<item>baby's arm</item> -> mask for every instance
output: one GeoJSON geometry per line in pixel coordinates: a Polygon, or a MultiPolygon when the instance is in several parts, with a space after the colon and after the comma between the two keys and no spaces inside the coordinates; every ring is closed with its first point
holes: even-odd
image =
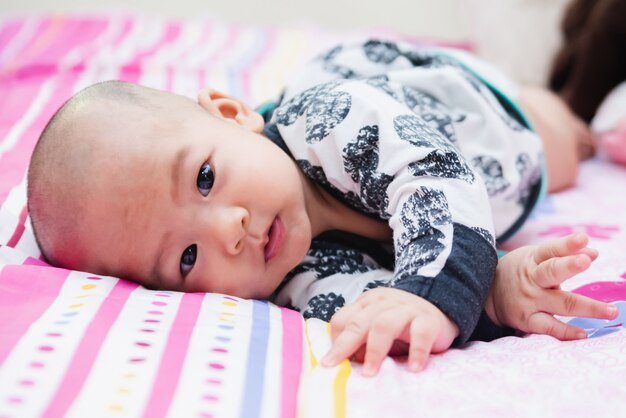
{"type": "Polygon", "coordinates": [[[363,374],[368,377],[377,374],[383,360],[390,352],[396,340],[409,344],[408,357],[409,370],[416,371],[423,369],[431,352],[435,353],[445,351],[459,334],[458,327],[434,305],[423,298],[402,290],[390,288],[377,288],[366,292],[354,303],[347,305],[336,313],[331,320],[333,343],[332,348],[322,360],[323,366],[333,366],[365,346],[363,374]]]}
{"type": "Polygon", "coordinates": [[[597,256],[597,251],[587,247],[588,237],[584,234],[576,234],[537,245],[525,246],[512,251],[500,259],[497,267],[495,280],[486,301],[485,310],[494,323],[511,327],[527,333],[546,334],[562,340],[572,340],[586,338],[585,330],[555,319],[553,315],[590,317],[604,319],[614,319],[617,314],[616,306],[561,290],[559,285],[566,280],[586,270],[597,256]]]}

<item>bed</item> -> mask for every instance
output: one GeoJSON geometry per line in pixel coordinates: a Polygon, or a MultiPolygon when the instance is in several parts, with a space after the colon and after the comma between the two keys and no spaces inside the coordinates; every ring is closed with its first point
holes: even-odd
{"type": "MultiPolygon", "coordinates": [[[[359,364],[346,361],[332,369],[320,368],[318,361],[330,345],[328,324],[318,320],[305,320],[296,312],[263,301],[245,300],[221,294],[189,294],[149,290],[121,279],[55,268],[41,262],[26,210],[25,172],[35,141],[50,116],[73,92],[100,80],[121,79],[192,96],[205,84],[243,98],[255,105],[275,96],[292,70],[328,46],[365,33],[339,33],[308,26],[260,27],[239,25],[202,16],[184,21],[124,13],[99,16],[71,15],[38,15],[0,20],[0,222],[0,418],[27,417],[303,417],[520,416],[625,416],[626,406],[626,169],[598,157],[583,164],[577,187],[546,199],[508,248],[561,236],[576,231],[585,231],[601,255],[590,270],[564,283],[565,288],[618,305],[621,315],[614,321],[561,318],[587,329],[589,339],[566,343],[544,336],[508,337],[488,343],[474,342],[432,357],[424,373],[408,373],[405,358],[386,359],[377,378],[362,378],[359,364]]],[[[378,31],[369,35],[400,38],[400,34],[378,31]]]]}

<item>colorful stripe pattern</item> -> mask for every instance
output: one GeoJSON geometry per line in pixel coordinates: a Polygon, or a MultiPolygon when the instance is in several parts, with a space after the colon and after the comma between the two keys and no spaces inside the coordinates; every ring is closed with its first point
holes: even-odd
{"type": "Polygon", "coordinates": [[[120,416],[273,417],[294,417],[296,411],[294,402],[302,361],[303,340],[295,338],[282,339],[283,334],[301,336],[303,323],[294,313],[265,302],[243,300],[224,295],[149,291],[129,282],[43,266],[5,265],[0,272],[0,367],[0,417],[48,417],[120,416]],[[263,413],[263,402],[278,406],[271,414],[263,413]]]}

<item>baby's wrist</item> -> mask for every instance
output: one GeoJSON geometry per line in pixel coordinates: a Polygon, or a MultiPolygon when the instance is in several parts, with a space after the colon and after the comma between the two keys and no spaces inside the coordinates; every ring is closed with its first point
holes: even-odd
{"type": "Polygon", "coordinates": [[[485,312],[489,318],[493,323],[494,324],[498,326],[503,326],[502,322],[499,319],[496,312],[493,295],[491,291],[490,291],[486,299],[484,307],[485,312]]]}
{"type": "Polygon", "coordinates": [[[447,328],[453,340],[459,336],[460,332],[458,325],[448,317],[446,316],[448,324],[447,328]]]}
{"type": "Polygon", "coordinates": [[[444,326],[440,333],[440,337],[433,346],[433,352],[441,352],[447,350],[452,344],[455,339],[459,336],[460,332],[458,325],[449,317],[445,314],[443,314],[445,318],[444,326]]]}

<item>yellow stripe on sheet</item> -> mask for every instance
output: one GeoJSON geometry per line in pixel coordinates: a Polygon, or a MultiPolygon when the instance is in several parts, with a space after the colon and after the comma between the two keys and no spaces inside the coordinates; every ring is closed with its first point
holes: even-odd
{"type": "MultiPolygon", "coordinates": [[[[347,359],[341,362],[337,367],[338,369],[333,386],[335,395],[334,410],[334,414],[335,418],[345,418],[346,414],[346,400],[347,382],[351,372],[351,366],[350,361],[347,359]]],[[[327,332],[330,338],[331,332],[331,327],[329,322],[327,325],[327,332]]]]}
{"type": "Polygon", "coordinates": [[[346,404],[348,380],[352,370],[349,360],[345,360],[335,367],[331,368],[322,367],[319,363],[320,359],[326,354],[331,347],[331,330],[329,324],[317,319],[306,319],[305,324],[305,340],[308,350],[309,360],[301,382],[301,391],[299,397],[298,418],[317,418],[321,416],[337,418],[345,418],[347,414],[346,404]]]}

